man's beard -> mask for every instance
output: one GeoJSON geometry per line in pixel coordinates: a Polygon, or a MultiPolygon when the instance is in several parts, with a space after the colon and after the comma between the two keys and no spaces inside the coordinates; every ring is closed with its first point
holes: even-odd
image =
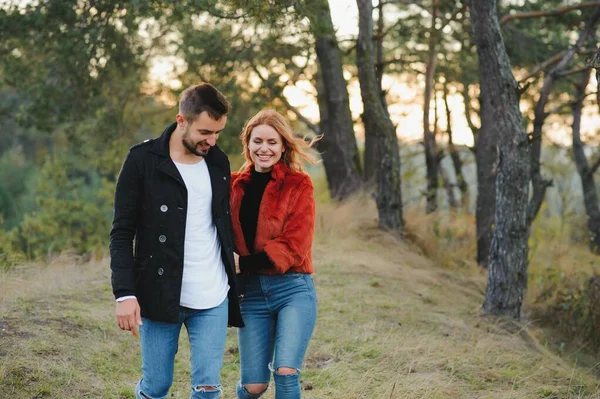
{"type": "Polygon", "coordinates": [[[205,144],[203,141],[195,143],[190,139],[189,138],[189,127],[184,133],[182,137],[182,143],[187,150],[193,154],[197,156],[204,157],[208,154],[209,150],[202,151],[197,148],[198,143],[199,144],[205,144]]]}

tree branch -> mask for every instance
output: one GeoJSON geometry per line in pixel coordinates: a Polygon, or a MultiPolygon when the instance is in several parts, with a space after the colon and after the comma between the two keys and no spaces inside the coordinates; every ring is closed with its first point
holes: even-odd
{"type": "Polygon", "coordinates": [[[449,19],[441,21],[443,22],[439,31],[443,30],[448,24],[454,21],[455,21],[459,14],[464,13],[468,5],[468,2],[465,2],[462,7],[457,10],[456,11],[449,19]]]}
{"type": "Polygon", "coordinates": [[[249,16],[249,12],[243,12],[240,14],[228,13],[224,13],[220,10],[214,5],[210,3],[206,11],[212,16],[221,19],[238,20],[249,16]]]}
{"type": "Polygon", "coordinates": [[[407,57],[400,56],[402,57],[398,58],[393,58],[386,60],[384,60],[380,65],[384,66],[392,64],[405,64],[419,62],[421,61],[417,59],[407,59],[407,57]]]}
{"type": "Polygon", "coordinates": [[[600,157],[599,157],[592,166],[589,170],[587,175],[585,176],[593,175],[600,167],[600,157]]]}
{"type": "Polygon", "coordinates": [[[569,11],[587,8],[600,6],[600,1],[593,1],[591,2],[583,3],[575,5],[561,7],[557,9],[548,11],[536,11],[520,13],[509,14],[504,16],[500,19],[500,24],[503,25],[513,20],[517,19],[540,18],[540,17],[553,16],[561,15],[569,11]]]}
{"type": "Polygon", "coordinates": [[[464,89],[462,93],[461,92],[463,98],[465,109],[465,117],[468,125],[473,135],[476,136],[480,129],[480,128],[475,125],[472,119],[472,114],[473,108],[471,102],[471,97],[469,91],[468,93],[469,87],[468,83],[463,82],[463,87],[464,89]]]}
{"type": "Polygon", "coordinates": [[[549,110],[546,114],[546,116],[560,113],[565,108],[569,107],[573,107],[578,101],[582,101],[586,99],[587,97],[596,94],[594,93],[588,93],[576,99],[575,100],[564,103],[559,104],[559,105],[549,110]]]}
{"type": "Polygon", "coordinates": [[[285,106],[289,110],[301,121],[311,130],[317,135],[321,134],[320,133],[320,128],[307,119],[295,106],[291,105],[283,93],[283,88],[277,86],[263,76],[256,65],[252,63],[252,68],[261,80],[263,82],[262,86],[270,91],[274,97],[280,100],[285,106]]]}
{"type": "Polygon", "coordinates": [[[413,5],[417,7],[422,11],[423,11],[427,13],[431,16],[431,11],[427,8],[415,0],[395,0],[393,1],[389,1],[389,4],[397,4],[395,5],[401,4],[406,5],[408,6],[413,5]]]}
{"type": "Polygon", "coordinates": [[[535,66],[532,70],[525,75],[525,76],[518,80],[518,83],[522,83],[535,75],[539,72],[546,69],[552,65],[560,61],[567,51],[568,50],[564,50],[544,61],[535,66]]]}
{"type": "Polygon", "coordinates": [[[314,124],[310,121],[294,106],[289,103],[286,97],[282,95],[283,96],[278,96],[279,99],[293,114],[311,130],[317,135],[321,135],[321,131],[318,125],[314,124]]]}
{"type": "Polygon", "coordinates": [[[569,70],[559,72],[555,75],[560,78],[584,72],[591,68],[591,66],[587,65],[569,70]]]}

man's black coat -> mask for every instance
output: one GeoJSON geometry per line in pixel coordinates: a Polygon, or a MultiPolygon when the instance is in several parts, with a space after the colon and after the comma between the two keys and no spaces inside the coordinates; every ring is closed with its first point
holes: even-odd
{"type": "MultiPolygon", "coordinates": [[[[146,141],[132,147],[123,165],[117,181],[115,197],[113,226],[110,235],[110,248],[113,292],[116,298],[128,295],[135,295],[140,305],[142,316],[156,321],[177,322],[179,318],[179,305],[182,281],[187,204],[187,191],[181,176],[169,155],[169,139],[176,127],[175,123],[168,127],[159,138],[146,141]]],[[[229,206],[230,166],[227,156],[215,145],[205,158],[210,175],[212,190],[212,214],[221,245],[221,253],[229,281],[229,325],[243,327],[238,299],[233,254],[233,242],[229,206]]]]}

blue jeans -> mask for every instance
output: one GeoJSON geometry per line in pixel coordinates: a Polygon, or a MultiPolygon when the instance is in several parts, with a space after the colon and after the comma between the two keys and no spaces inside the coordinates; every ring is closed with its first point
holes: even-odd
{"type": "Polygon", "coordinates": [[[140,339],[142,359],[142,377],[138,383],[135,390],[136,399],[162,399],[166,397],[173,381],[174,359],[178,349],[178,342],[181,328],[184,324],[189,336],[191,356],[191,374],[192,392],[190,398],[199,399],[218,398],[222,390],[220,383],[220,376],[226,340],[228,317],[228,298],[215,308],[198,310],[181,307],[180,311],[179,322],[173,323],[159,322],[143,318],[143,324],[140,328],[140,339]],[[202,387],[213,387],[212,391],[202,387]]]}
{"type": "Polygon", "coordinates": [[[269,384],[270,374],[274,373],[275,391],[275,399],[300,399],[300,382],[299,375],[306,350],[315,326],[317,311],[316,293],[312,277],[308,274],[298,273],[288,273],[277,275],[254,275],[247,277],[245,284],[245,294],[241,307],[245,327],[238,330],[239,348],[241,367],[241,379],[237,387],[237,396],[241,399],[255,399],[263,394],[250,394],[243,385],[252,383],[269,384]],[[296,369],[295,374],[283,375],[276,371],[281,367],[296,369]]]}

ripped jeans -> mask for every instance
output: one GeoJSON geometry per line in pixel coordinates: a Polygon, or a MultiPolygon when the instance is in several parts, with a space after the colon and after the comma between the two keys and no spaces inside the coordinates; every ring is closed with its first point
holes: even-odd
{"type": "Polygon", "coordinates": [[[237,398],[242,399],[257,399],[265,392],[255,394],[249,393],[244,384],[268,384],[272,372],[274,378],[276,399],[299,399],[301,394],[300,379],[300,369],[316,322],[317,308],[316,294],[312,277],[308,274],[298,273],[288,273],[276,275],[253,275],[246,278],[245,285],[245,293],[241,308],[245,327],[238,330],[239,349],[241,368],[241,379],[237,387],[237,398]],[[294,374],[280,374],[277,370],[281,367],[296,369],[294,374]]]}
{"type": "Polygon", "coordinates": [[[173,381],[175,355],[178,350],[178,343],[181,327],[185,325],[189,338],[191,355],[191,380],[192,386],[191,399],[215,399],[220,397],[222,390],[220,383],[220,373],[222,365],[227,332],[228,314],[228,299],[226,298],[219,306],[209,309],[196,310],[183,307],[180,308],[180,318],[178,323],[171,323],[159,322],[143,318],[143,324],[140,328],[140,341],[142,357],[142,376],[135,389],[135,399],[162,399],[166,397],[173,381]]]}

